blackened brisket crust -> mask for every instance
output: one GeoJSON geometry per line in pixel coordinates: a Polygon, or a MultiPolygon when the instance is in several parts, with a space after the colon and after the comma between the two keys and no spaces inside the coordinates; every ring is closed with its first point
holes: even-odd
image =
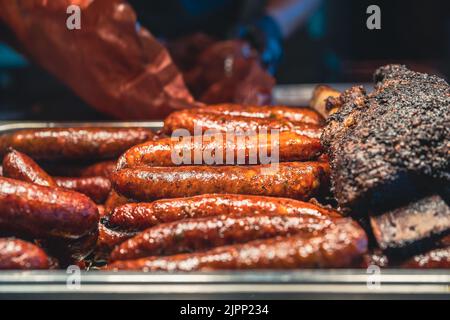
{"type": "Polygon", "coordinates": [[[375,73],[376,88],[372,93],[367,94],[362,87],[354,87],[344,92],[339,98],[331,99],[328,107],[340,107],[339,111],[331,115],[322,136],[322,142],[327,150],[331,162],[333,190],[340,207],[348,210],[359,210],[369,207],[374,207],[392,197],[397,197],[419,179],[425,184],[428,178],[440,180],[447,184],[450,180],[449,165],[450,135],[450,87],[444,80],[434,76],[411,71],[404,66],[390,65],[379,68],[375,73]]]}

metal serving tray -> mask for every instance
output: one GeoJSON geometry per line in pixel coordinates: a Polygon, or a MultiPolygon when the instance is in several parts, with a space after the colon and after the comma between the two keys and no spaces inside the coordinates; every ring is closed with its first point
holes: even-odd
{"type": "MultiPolygon", "coordinates": [[[[363,269],[338,269],[340,270],[250,271],[246,272],[238,271],[211,273],[144,273],[88,271],[80,274],[80,286],[67,285],[68,279],[72,279],[70,274],[63,271],[0,271],[0,299],[26,298],[45,299],[93,298],[98,299],[132,298],[167,299],[336,299],[362,298],[367,299],[419,298],[450,299],[450,270],[408,270],[382,269],[375,275],[363,269]]],[[[28,128],[99,126],[128,127],[146,127],[156,129],[162,128],[162,121],[154,122],[94,122],[88,123],[16,122],[0,122],[0,134],[28,128]]]]}

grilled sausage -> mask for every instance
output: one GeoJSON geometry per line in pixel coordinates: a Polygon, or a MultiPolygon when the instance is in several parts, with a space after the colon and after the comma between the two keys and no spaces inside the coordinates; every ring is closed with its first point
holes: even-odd
{"type": "Polygon", "coordinates": [[[101,221],[98,226],[98,233],[97,248],[98,254],[104,257],[108,256],[110,252],[114,247],[131,238],[136,235],[136,232],[127,232],[114,230],[109,228],[101,221]]]}
{"type": "Polygon", "coordinates": [[[416,269],[416,268],[439,269],[450,269],[450,246],[448,247],[435,249],[423,254],[417,255],[411,258],[407,262],[402,263],[401,267],[406,268],[411,268],[416,269]]]}
{"type": "Polygon", "coordinates": [[[215,247],[239,243],[245,243],[253,240],[300,234],[312,234],[330,227],[334,221],[330,219],[317,219],[310,216],[262,214],[256,216],[251,214],[246,216],[221,215],[223,216],[194,219],[188,219],[159,225],[148,229],[142,232],[118,246],[111,254],[111,261],[136,259],[149,256],[168,255],[187,252],[201,251],[215,247]]]}
{"type": "Polygon", "coordinates": [[[171,166],[183,164],[187,165],[194,164],[227,164],[231,165],[238,164],[258,164],[265,163],[273,157],[277,161],[282,162],[286,161],[309,160],[318,156],[321,151],[320,139],[311,138],[291,132],[282,132],[278,135],[260,135],[235,137],[229,140],[224,136],[185,137],[175,140],[168,138],[148,142],[131,148],[120,157],[117,164],[118,169],[140,165],[163,166],[171,166]]]}
{"type": "Polygon", "coordinates": [[[163,199],[155,201],[151,203],[132,203],[123,205],[113,209],[108,217],[108,225],[114,228],[118,228],[122,230],[143,230],[159,224],[190,218],[199,218],[224,215],[239,214],[251,214],[255,215],[266,214],[287,214],[309,216],[322,219],[337,218],[341,217],[339,213],[309,203],[287,198],[281,198],[258,196],[226,194],[207,194],[198,196],[172,199],[163,199]]]}
{"type": "Polygon", "coordinates": [[[134,200],[130,199],[127,198],[120,195],[113,189],[112,189],[107,198],[105,202],[105,210],[106,214],[109,214],[114,208],[130,203],[135,202],[134,200]]]}
{"type": "Polygon", "coordinates": [[[109,178],[112,172],[115,170],[116,166],[116,161],[104,161],[86,167],[81,170],[80,175],[84,177],[92,177],[99,176],[107,178],[109,178]]]}
{"type": "Polygon", "coordinates": [[[31,243],[22,240],[10,238],[0,238],[0,270],[26,270],[49,269],[50,267],[49,258],[43,250],[37,246],[31,243]]]}
{"type": "Polygon", "coordinates": [[[73,190],[86,195],[98,204],[104,203],[108,196],[111,190],[111,184],[110,180],[106,178],[101,176],[95,177],[74,177],[76,178],[68,177],[55,177],[55,180],[58,186],[67,189],[73,190]]]}
{"type": "Polygon", "coordinates": [[[10,150],[3,159],[4,176],[7,177],[44,186],[50,186],[55,187],[56,183],[53,178],[49,175],[32,159],[26,155],[22,153],[15,150],[10,150]]]}
{"type": "Polygon", "coordinates": [[[60,187],[80,192],[88,196],[97,203],[103,203],[106,199],[111,189],[111,183],[107,178],[101,177],[91,177],[73,178],[59,177],[53,178],[46,173],[39,165],[30,158],[24,154],[14,150],[12,150],[3,158],[3,165],[5,168],[5,177],[7,177],[44,186],[60,187]]]}
{"type": "Polygon", "coordinates": [[[107,270],[177,271],[215,270],[224,269],[283,269],[306,268],[341,268],[359,266],[363,255],[367,250],[367,238],[363,230],[354,222],[347,219],[343,219],[333,227],[326,229],[320,234],[307,237],[301,235],[252,241],[245,244],[238,244],[220,247],[205,252],[184,254],[162,257],[152,257],[130,260],[116,261],[107,266],[107,270]]]}
{"type": "Polygon", "coordinates": [[[41,238],[57,237],[62,238],[74,239],[82,237],[90,233],[97,228],[97,224],[99,219],[97,207],[89,198],[76,192],[50,187],[41,186],[8,178],[0,177],[0,231],[9,232],[16,232],[23,233],[32,237],[41,238]]]}
{"type": "Polygon", "coordinates": [[[323,117],[312,109],[304,107],[271,106],[244,106],[236,104],[223,104],[213,105],[192,109],[188,109],[176,112],[175,116],[179,118],[187,115],[203,113],[207,113],[219,115],[236,116],[241,117],[264,118],[286,120],[305,123],[321,125],[324,121],[323,117]]]}
{"type": "Polygon", "coordinates": [[[259,195],[286,197],[302,200],[306,200],[320,192],[329,182],[329,167],[327,163],[317,162],[293,162],[289,163],[280,163],[276,168],[269,165],[247,166],[191,166],[169,167],[139,167],[123,169],[112,174],[112,178],[114,189],[126,197],[143,201],[154,200],[164,198],[172,198],[214,193],[221,193],[259,195]]]}
{"type": "Polygon", "coordinates": [[[142,128],[89,128],[56,128],[34,129],[21,130],[13,133],[0,136],[0,154],[4,155],[9,147],[25,153],[34,159],[39,160],[82,159],[92,160],[99,159],[112,159],[117,157],[132,146],[146,141],[152,139],[154,134],[151,130],[142,128]]]}
{"type": "Polygon", "coordinates": [[[218,132],[250,132],[261,133],[263,129],[269,134],[271,129],[277,129],[281,132],[286,131],[293,132],[313,138],[319,139],[322,131],[321,126],[313,124],[308,124],[284,120],[265,118],[256,118],[204,113],[188,113],[180,115],[176,112],[168,116],[164,122],[164,131],[168,134],[172,133],[177,129],[184,129],[188,131],[193,135],[203,134],[208,130],[218,132]]]}

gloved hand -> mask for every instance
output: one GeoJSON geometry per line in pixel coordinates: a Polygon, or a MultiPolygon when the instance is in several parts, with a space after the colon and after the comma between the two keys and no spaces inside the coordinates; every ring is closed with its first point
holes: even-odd
{"type": "Polygon", "coordinates": [[[277,66],[283,54],[283,40],[281,30],[277,22],[271,16],[264,16],[254,22],[249,24],[238,26],[234,33],[234,35],[250,43],[250,45],[260,53],[260,59],[264,65],[271,74],[274,74],[277,66]]]}

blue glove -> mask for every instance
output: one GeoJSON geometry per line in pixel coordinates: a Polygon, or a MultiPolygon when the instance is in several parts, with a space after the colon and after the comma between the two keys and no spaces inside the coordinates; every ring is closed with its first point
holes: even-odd
{"type": "Polygon", "coordinates": [[[247,41],[260,53],[261,60],[269,73],[274,74],[277,66],[283,54],[283,37],[278,23],[270,16],[264,16],[253,23],[238,26],[236,33],[237,37],[247,41]]]}

